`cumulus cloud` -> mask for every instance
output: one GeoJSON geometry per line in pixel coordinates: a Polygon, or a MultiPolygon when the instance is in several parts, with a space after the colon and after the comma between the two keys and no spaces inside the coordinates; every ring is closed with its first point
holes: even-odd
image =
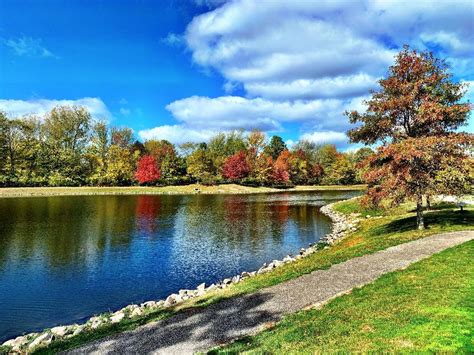
{"type": "Polygon", "coordinates": [[[53,53],[42,45],[41,41],[42,40],[24,36],[16,39],[8,39],[3,41],[4,45],[10,48],[14,54],[18,56],[37,57],[43,57],[58,58],[53,53]]]}
{"type": "Polygon", "coordinates": [[[378,79],[370,75],[364,73],[360,73],[354,75],[330,78],[332,77],[327,77],[319,79],[303,79],[287,82],[251,83],[245,85],[246,91],[253,96],[260,96],[277,100],[291,100],[302,99],[307,100],[321,98],[348,98],[357,96],[366,95],[371,89],[376,89],[378,79]]]}
{"type": "Polygon", "coordinates": [[[225,96],[213,98],[194,96],[185,99],[174,101],[166,107],[176,119],[193,128],[206,128],[226,130],[237,129],[242,129],[246,130],[259,129],[263,131],[276,131],[282,129],[282,123],[289,122],[296,122],[309,123],[313,127],[325,128],[340,127],[347,127],[347,118],[343,117],[343,112],[350,108],[362,108],[362,97],[348,100],[330,99],[287,101],[273,101],[260,98],[249,99],[237,96],[225,96]]]}
{"type": "Polygon", "coordinates": [[[305,140],[312,142],[316,144],[324,144],[329,143],[334,144],[338,146],[343,145],[348,145],[348,139],[347,135],[343,132],[329,131],[318,131],[320,132],[306,133],[301,135],[300,139],[305,140]]]}
{"type": "Polygon", "coordinates": [[[26,115],[35,115],[42,117],[53,108],[60,105],[77,106],[81,106],[87,108],[94,119],[110,121],[112,119],[112,115],[103,101],[99,98],[86,97],[75,100],[60,100],[40,99],[24,100],[0,99],[0,111],[4,111],[10,117],[18,117],[26,115]]]}
{"type": "Polygon", "coordinates": [[[235,0],[210,7],[209,11],[195,17],[189,24],[182,38],[191,52],[193,61],[204,68],[218,71],[226,81],[223,86],[226,96],[212,98],[195,96],[171,102],[167,107],[179,124],[171,127],[188,128],[199,132],[203,130],[258,129],[266,131],[284,131],[286,123],[297,122],[310,133],[302,136],[316,142],[326,141],[348,144],[343,132],[350,127],[342,113],[346,110],[365,110],[362,101],[372,89],[377,89],[377,80],[385,75],[388,67],[403,44],[408,43],[420,49],[435,49],[455,65],[457,71],[469,75],[473,72],[474,36],[472,17],[473,6],[471,0],[459,0],[434,2],[426,0],[408,2],[400,0],[340,0],[296,1],[276,0],[263,3],[251,0],[235,0]],[[230,96],[237,88],[243,88],[245,97],[230,96]]]}
{"type": "Polygon", "coordinates": [[[214,130],[202,129],[194,129],[187,127],[183,125],[165,125],[157,127],[150,129],[140,130],[138,133],[139,137],[144,140],[156,139],[159,140],[165,139],[176,144],[181,144],[187,142],[203,142],[207,141],[214,135],[219,132],[214,130]]]}

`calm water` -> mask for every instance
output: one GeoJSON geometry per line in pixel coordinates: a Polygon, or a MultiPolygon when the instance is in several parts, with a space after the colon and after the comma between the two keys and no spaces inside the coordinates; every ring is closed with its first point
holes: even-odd
{"type": "Polygon", "coordinates": [[[282,193],[266,195],[124,196],[97,196],[14,198],[0,199],[0,341],[20,334],[57,325],[83,321],[94,314],[123,307],[127,304],[162,298],[183,288],[193,288],[202,282],[211,283],[244,271],[255,270],[265,262],[282,258],[317,240],[331,230],[330,221],[319,212],[319,207],[329,201],[351,197],[356,192],[330,192],[326,193],[282,193]]]}

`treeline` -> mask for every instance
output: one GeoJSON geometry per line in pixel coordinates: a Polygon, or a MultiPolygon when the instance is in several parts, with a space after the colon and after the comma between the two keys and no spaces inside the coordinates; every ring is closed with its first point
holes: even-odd
{"type": "Polygon", "coordinates": [[[280,137],[274,135],[269,141],[263,132],[256,131],[246,134],[240,131],[218,134],[205,143],[185,143],[178,147],[165,140],[150,140],[143,142],[134,139],[132,129],[108,127],[105,122],[95,122],[88,111],[82,107],[57,106],[41,119],[34,116],[10,119],[0,111],[0,186],[122,186],[139,184],[146,185],[172,185],[193,183],[212,184],[232,182],[253,186],[289,186],[297,184],[353,184],[362,182],[362,169],[359,163],[374,152],[368,148],[363,148],[353,153],[341,153],[332,145],[316,145],[307,141],[301,141],[289,149],[280,137]]]}

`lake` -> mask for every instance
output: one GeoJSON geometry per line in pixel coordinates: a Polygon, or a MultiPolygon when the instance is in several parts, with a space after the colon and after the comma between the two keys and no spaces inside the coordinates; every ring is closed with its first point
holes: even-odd
{"type": "Polygon", "coordinates": [[[128,304],[160,299],[180,289],[192,289],[202,282],[209,284],[245,271],[256,270],[264,263],[298,252],[300,248],[317,241],[331,230],[330,220],[319,212],[319,207],[329,202],[348,198],[360,194],[354,191],[281,193],[246,195],[183,195],[91,196],[14,198],[0,198],[0,341],[28,332],[37,331],[57,325],[84,321],[94,314],[116,310],[128,304]]]}

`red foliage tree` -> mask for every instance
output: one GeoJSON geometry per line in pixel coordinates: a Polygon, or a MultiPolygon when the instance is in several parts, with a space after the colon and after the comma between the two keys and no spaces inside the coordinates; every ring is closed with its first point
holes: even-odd
{"type": "Polygon", "coordinates": [[[273,180],[276,182],[287,182],[290,180],[289,167],[289,160],[291,157],[291,153],[287,150],[283,150],[276,160],[273,169],[273,180]]]}
{"type": "Polygon", "coordinates": [[[470,104],[461,101],[465,91],[465,85],[453,81],[445,63],[427,52],[421,53],[411,50],[407,46],[397,55],[395,64],[389,69],[389,76],[379,82],[381,89],[372,93],[372,98],[366,102],[367,108],[365,113],[352,112],[348,113],[351,123],[362,123],[358,127],[348,132],[352,142],[362,142],[366,144],[382,143],[375,154],[369,157],[369,169],[365,176],[369,186],[366,200],[376,203],[387,200],[397,204],[408,198],[416,200],[417,222],[418,229],[424,229],[423,208],[422,203],[423,197],[448,190],[452,194],[466,183],[447,182],[445,176],[469,176],[468,169],[473,161],[468,152],[474,141],[473,135],[456,132],[456,129],[466,123],[471,109],[470,104]],[[449,169],[449,174],[444,173],[449,169]]]}
{"type": "Polygon", "coordinates": [[[156,181],[160,178],[161,174],[159,170],[156,165],[156,161],[154,157],[150,155],[146,155],[139,159],[137,166],[137,170],[135,174],[135,177],[140,184],[152,183],[156,181]]]}
{"type": "Polygon", "coordinates": [[[223,166],[223,176],[228,179],[235,180],[241,179],[247,177],[250,171],[250,167],[248,162],[246,153],[243,151],[235,154],[227,158],[223,166]]]}

